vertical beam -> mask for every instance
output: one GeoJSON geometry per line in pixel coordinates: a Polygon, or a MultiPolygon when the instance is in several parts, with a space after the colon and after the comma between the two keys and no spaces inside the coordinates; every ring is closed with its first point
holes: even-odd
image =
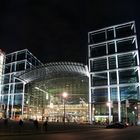
{"type": "Polygon", "coordinates": [[[89,76],[89,107],[88,105],[89,113],[89,123],[92,124],[92,116],[93,118],[92,114],[93,116],[92,111],[92,106],[91,93],[91,73],[89,76]]]}
{"type": "Polygon", "coordinates": [[[8,93],[7,108],[6,109],[6,118],[9,118],[9,106],[10,98],[10,94],[11,84],[7,85],[9,86],[8,93]]]}
{"type": "MultiPolygon", "coordinates": [[[[111,110],[112,104],[111,106],[111,101],[110,88],[110,80],[109,71],[107,71],[107,78],[108,88],[108,102],[109,116],[109,122],[110,124],[112,120],[111,115],[112,115],[111,110]]],[[[106,60],[107,58],[107,70],[109,69],[109,61],[107,56],[106,60]]]]}
{"type": "Polygon", "coordinates": [[[24,112],[24,100],[25,88],[25,82],[23,83],[23,87],[22,100],[22,106],[21,110],[22,112],[21,111],[23,117],[24,112]]]}
{"type": "MultiPolygon", "coordinates": [[[[119,88],[119,71],[118,71],[118,56],[116,55],[116,69],[117,69],[116,74],[117,74],[117,96],[118,96],[118,121],[121,122],[121,99],[120,99],[120,88],[119,88]]],[[[116,48],[116,49],[118,49],[116,48]]],[[[116,41],[115,41],[116,42],[116,41]]],[[[117,46],[116,47],[117,47],[117,46]]]]}
{"type": "MultiPolygon", "coordinates": [[[[91,56],[91,49],[90,45],[88,45],[88,59],[89,73],[89,99],[88,110],[89,114],[88,119],[89,119],[89,123],[92,124],[92,109],[91,96],[91,72],[90,74],[91,70],[91,60],[89,59],[91,56]]],[[[91,44],[90,43],[90,35],[92,34],[88,33],[88,44],[91,44]]]]}
{"type": "MultiPolygon", "coordinates": [[[[15,88],[15,84],[16,83],[12,84],[13,89],[12,92],[11,97],[12,101],[11,108],[11,118],[15,117],[14,116],[14,106],[13,108],[14,104],[14,94],[15,88]]],[[[13,81],[15,82],[15,80],[13,81]]]]}

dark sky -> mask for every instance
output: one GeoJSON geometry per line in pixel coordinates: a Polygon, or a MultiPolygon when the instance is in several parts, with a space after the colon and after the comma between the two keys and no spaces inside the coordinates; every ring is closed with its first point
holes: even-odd
{"type": "Polygon", "coordinates": [[[97,29],[112,25],[130,21],[135,20],[137,29],[138,37],[138,41],[140,40],[139,36],[140,32],[140,8],[139,0],[3,0],[0,4],[0,48],[7,53],[27,48],[39,59],[44,63],[48,62],[61,61],[73,61],[87,63],[87,53],[88,49],[87,44],[87,35],[88,31],[97,29]]]}

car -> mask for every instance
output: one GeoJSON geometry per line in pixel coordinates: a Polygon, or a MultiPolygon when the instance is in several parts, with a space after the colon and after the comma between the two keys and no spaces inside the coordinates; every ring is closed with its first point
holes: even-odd
{"type": "Polygon", "coordinates": [[[106,128],[126,128],[126,125],[122,123],[118,122],[114,122],[116,123],[112,123],[106,126],[106,128]]]}

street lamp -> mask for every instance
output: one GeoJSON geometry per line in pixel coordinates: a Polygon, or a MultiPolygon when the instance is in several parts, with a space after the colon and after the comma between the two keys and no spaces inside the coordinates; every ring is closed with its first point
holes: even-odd
{"type": "Polygon", "coordinates": [[[63,98],[64,108],[64,112],[63,121],[65,125],[66,112],[65,109],[65,101],[68,95],[68,93],[67,92],[63,92],[62,96],[63,98]]]}

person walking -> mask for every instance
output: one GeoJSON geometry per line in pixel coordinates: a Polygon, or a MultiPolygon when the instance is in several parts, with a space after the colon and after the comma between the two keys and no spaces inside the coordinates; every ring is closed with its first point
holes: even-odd
{"type": "Polygon", "coordinates": [[[7,128],[8,122],[8,118],[5,118],[4,120],[4,124],[7,128]]]}
{"type": "Polygon", "coordinates": [[[23,122],[21,118],[19,121],[19,126],[22,127],[23,126],[23,122]]]}
{"type": "Polygon", "coordinates": [[[38,120],[36,120],[38,119],[34,120],[34,125],[37,130],[38,128],[38,120]]]}
{"type": "Polygon", "coordinates": [[[46,132],[47,130],[48,124],[48,120],[47,118],[43,124],[43,127],[46,132]]]}
{"type": "Polygon", "coordinates": [[[19,132],[23,131],[21,129],[23,125],[23,120],[21,118],[18,123],[19,127],[19,132]]]}

